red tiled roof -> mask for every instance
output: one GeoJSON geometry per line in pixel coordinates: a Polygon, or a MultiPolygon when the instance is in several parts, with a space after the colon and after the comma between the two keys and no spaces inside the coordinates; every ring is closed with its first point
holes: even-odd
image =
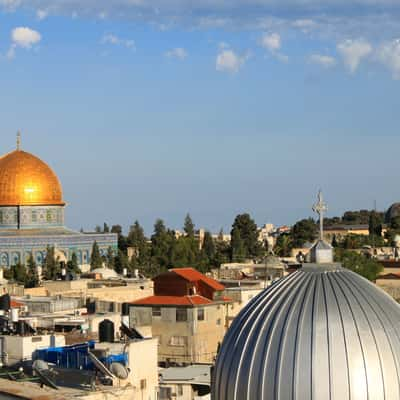
{"type": "Polygon", "coordinates": [[[221,291],[225,289],[225,287],[215,280],[206,276],[198,271],[192,268],[175,268],[170,270],[170,271],[175,273],[190,282],[196,282],[201,281],[212,288],[217,291],[221,291]]]}
{"type": "Polygon", "coordinates": [[[25,306],[25,304],[21,302],[15,300],[11,300],[10,303],[11,308],[21,308],[25,306]]]}
{"type": "Polygon", "coordinates": [[[181,305],[185,306],[200,305],[204,305],[213,303],[212,301],[202,296],[197,295],[191,296],[160,296],[156,295],[154,296],[150,296],[133,302],[130,304],[141,305],[181,305]]]}

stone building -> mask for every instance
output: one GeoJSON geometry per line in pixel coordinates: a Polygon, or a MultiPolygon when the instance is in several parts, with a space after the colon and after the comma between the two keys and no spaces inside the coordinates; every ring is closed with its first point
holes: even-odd
{"type": "Polygon", "coordinates": [[[223,296],[224,286],[191,268],[183,268],[181,269],[173,269],[166,273],[157,276],[154,280],[154,295],[134,302],[129,305],[130,326],[142,331],[151,331],[153,336],[159,339],[159,361],[166,364],[177,364],[210,363],[214,361],[219,346],[225,334],[228,308],[230,301],[223,296]]]}

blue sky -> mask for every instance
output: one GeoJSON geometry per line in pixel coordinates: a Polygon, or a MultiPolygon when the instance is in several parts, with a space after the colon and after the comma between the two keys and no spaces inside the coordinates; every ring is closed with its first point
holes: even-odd
{"type": "Polygon", "coordinates": [[[70,227],[88,229],[105,221],[126,226],[138,218],[149,234],[156,218],[161,217],[173,228],[181,227],[185,213],[190,211],[196,224],[217,231],[223,226],[227,231],[237,212],[250,212],[258,223],[288,224],[310,215],[316,192],[321,186],[330,205],[329,215],[337,215],[348,209],[371,208],[375,199],[381,210],[400,199],[399,168],[400,40],[400,6],[390,0],[305,0],[157,1],[137,0],[81,1],[68,0],[52,1],[0,0],[0,107],[2,153],[15,147],[15,133],[20,128],[23,134],[23,147],[47,161],[59,174],[69,206],[67,215],[70,227]]]}

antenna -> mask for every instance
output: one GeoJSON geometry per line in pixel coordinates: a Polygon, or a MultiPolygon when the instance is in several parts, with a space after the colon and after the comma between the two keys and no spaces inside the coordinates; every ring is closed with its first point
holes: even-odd
{"type": "Polygon", "coordinates": [[[18,152],[21,148],[21,134],[19,130],[17,133],[17,138],[16,145],[18,152]]]}

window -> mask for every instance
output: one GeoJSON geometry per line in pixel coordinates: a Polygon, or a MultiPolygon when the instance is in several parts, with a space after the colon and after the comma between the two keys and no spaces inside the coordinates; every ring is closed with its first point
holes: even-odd
{"type": "Polygon", "coordinates": [[[37,221],[37,212],[36,210],[32,210],[31,219],[32,219],[32,223],[36,223],[37,221]]]}
{"type": "Polygon", "coordinates": [[[176,311],[176,321],[179,322],[183,322],[187,321],[187,312],[186,308],[177,308],[176,311]]]}
{"type": "Polygon", "coordinates": [[[172,398],[172,389],[167,387],[160,387],[159,395],[159,399],[162,400],[171,400],[172,398]]]}
{"type": "Polygon", "coordinates": [[[179,384],[177,386],[177,396],[179,397],[183,396],[183,385],[179,384]]]}
{"type": "Polygon", "coordinates": [[[197,317],[198,321],[204,321],[205,319],[205,312],[204,308],[201,308],[197,309],[197,317]]]}
{"type": "Polygon", "coordinates": [[[187,337],[185,336],[171,336],[170,340],[169,341],[169,345],[172,346],[183,347],[186,345],[187,341],[187,337]]]}
{"type": "Polygon", "coordinates": [[[53,219],[52,212],[51,210],[47,210],[46,214],[46,218],[47,222],[52,222],[53,219]]]}
{"type": "Polygon", "coordinates": [[[221,325],[221,319],[219,319],[221,318],[217,319],[216,323],[218,324],[216,325],[221,325]]]}
{"type": "Polygon", "coordinates": [[[152,310],[152,316],[155,317],[161,317],[161,308],[159,307],[153,307],[152,310]]]}

